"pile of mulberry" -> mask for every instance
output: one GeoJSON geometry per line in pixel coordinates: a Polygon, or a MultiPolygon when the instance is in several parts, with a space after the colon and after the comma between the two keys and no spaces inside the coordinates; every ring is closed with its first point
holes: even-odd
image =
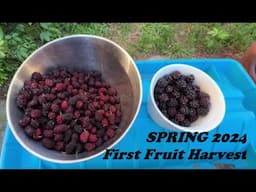
{"type": "MultiPolygon", "coordinates": [[[[24,114],[19,121],[20,126],[28,137],[42,144],[46,148],[63,152],[70,154],[80,153],[85,151],[89,152],[99,147],[104,143],[114,137],[121,121],[122,115],[119,96],[117,90],[109,84],[105,82],[100,73],[96,71],[84,72],[69,71],[64,69],[56,69],[46,74],[42,74],[38,72],[34,72],[29,80],[25,80],[23,88],[19,92],[16,98],[16,103],[18,107],[24,114]]],[[[165,94],[161,98],[165,100],[165,94]]],[[[204,114],[204,111],[199,112],[204,114]]],[[[202,100],[203,104],[206,102],[202,100]]]]}
{"type": "Polygon", "coordinates": [[[186,127],[188,127],[201,116],[205,116],[208,114],[211,105],[210,100],[210,95],[200,90],[200,87],[194,84],[195,79],[194,74],[184,75],[179,71],[175,71],[159,79],[154,89],[154,98],[159,109],[168,119],[177,124],[186,127]]]}

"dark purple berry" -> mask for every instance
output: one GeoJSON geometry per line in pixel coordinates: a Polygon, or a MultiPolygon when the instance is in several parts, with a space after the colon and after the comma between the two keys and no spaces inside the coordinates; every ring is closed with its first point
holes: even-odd
{"type": "Polygon", "coordinates": [[[57,134],[60,133],[65,132],[67,130],[68,126],[64,124],[59,124],[61,125],[56,125],[53,130],[55,134],[56,132],[57,134]]]}
{"type": "Polygon", "coordinates": [[[32,127],[28,125],[29,126],[26,126],[24,130],[25,130],[26,135],[32,138],[35,131],[36,130],[32,127]]]}
{"type": "Polygon", "coordinates": [[[76,143],[72,142],[68,143],[65,147],[65,152],[68,154],[73,154],[75,151],[76,147],[76,143]]]}
{"type": "Polygon", "coordinates": [[[54,148],[54,144],[55,144],[53,140],[49,138],[43,138],[42,141],[43,146],[49,149],[50,149],[54,148]]]}
{"type": "Polygon", "coordinates": [[[167,106],[170,107],[176,107],[178,104],[178,102],[176,98],[170,98],[168,102],[167,101],[167,106]]]}
{"type": "Polygon", "coordinates": [[[31,112],[30,116],[33,118],[36,118],[34,119],[41,117],[41,111],[38,109],[33,109],[31,112]]]}
{"type": "Polygon", "coordinates": [[[38,72],[33,72],[32,74],[32,78],[31,79],[38,81],[42,80],[42,75],[38,72]]]}
{"type": "Polygon", "coordinates": [[[178,113],[175,115],[175,119],[179,122],[180,122],[184,121],[185,117],[184,114],[178,113]]]}
{"type": "Polygon", "coordinates": [[[202,116],[206,116],[208,114],[209,110],[209,108],[205,107],[207,108],[199,107],[201,108],[197,108],[197,114],[202,116]]]}
{"type": "Polygon", "coordinates": [[[23,127],[27,126],[30,122],[30,117],[28,116],[24,116],[23,118],[19,120],[19,125],[23,127]]]}
{"type": "Polygon", "coordinates": [[[53,137],[53,130],[44,130],[43,132],[43,136],[49,138],[53,137]]]}

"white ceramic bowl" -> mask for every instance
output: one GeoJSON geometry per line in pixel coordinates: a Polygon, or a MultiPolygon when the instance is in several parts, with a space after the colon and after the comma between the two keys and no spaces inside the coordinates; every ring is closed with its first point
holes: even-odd
{"type": "Polygon", "coordinates": [[[224,117],[226,108],[225,106],[225,102],[223,94],[221,90],[214,80],[211,77],[201,70],[197,68],[184,64],[171,64],[164,67],[157,71],[151,80],[149,97],[148,100],[148,112],[153,120],[161,127],[170,129],[176,131],[199,132],[207,132],[212,130],[218,126],[222,121],[224,117]],[[195,77],[194,83],[199,86],[201,90],[209,94],[210,98],[211,105],[209,113],[203,117],[199,117],[196,121],[192,123],[190,127],[185,127],[178,125],[174,123],[162,114],[162,113],[157,106],[154,97],[154,89],[157,82],[160,78],[176,70],[180,72],[185,75],[193,74],[195,77]]]}

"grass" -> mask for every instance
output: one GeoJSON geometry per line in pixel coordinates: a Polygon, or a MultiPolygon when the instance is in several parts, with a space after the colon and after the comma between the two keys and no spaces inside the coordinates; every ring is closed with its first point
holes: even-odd
{"type": "Polygon", "coordinates": [[[242,53],[252,42],[256,40],[256,23],[18,23],[0,23],[0,88],[6,80],[10,79],[17,68],[24,60],[33,51],[40,46],[56,38],[73,34],[92,34],[106,37],[121,45],[135,59],[142,59],[157,55],[164,56],[170,58],[187,58],[196,57],[199,53],[208,55],[226,52],[235,52],[242,53]]]}

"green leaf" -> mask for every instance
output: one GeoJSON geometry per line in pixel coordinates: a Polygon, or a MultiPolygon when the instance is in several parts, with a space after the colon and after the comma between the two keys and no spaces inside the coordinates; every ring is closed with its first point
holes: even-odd
{"type": "Polygon", "coordinates": [[[4,44],[4,40],[0,40],[0,47],[4,44]]]}
{"type": "Polygon", "coordinates": [[[0,59],[5,58],[5,53],[4,52],[0,50],[0,59]]]}
{"type": "Polygon", "coordinates": [[[220,31],[222,32],[218,35],[218,38],[222,40],[226,40],[229,36],[230,35],[226,32],[224,31],[220,31]]]}
{"type": "Polygon", "coordinates": [[[214,37],[215,36],[218,34],[219,30],[218,29],[214,27],[212,30],[207,33],[208,34],[214,37]]]}
{"type": "Polygon", "coordinates": [[[16,30],[19,31],[24,32],[25,31],[24,27],[25,28],[24,24],[19,24],[16,26],[16,30]]]}
{"type": "Polygon", "coordinates": [[[40,23],[40,26],[44,29],[48,29],[50,24],[51,23],[40,23]]]}
{"type": "Polygon", "coordinates": [[[51,34],[47,31],[44,31],[40,33],[40,39],[43,41],[48,41],[46,42],[50,41],[50,38],[51,34]]]}
{"type": "Polygon", "coordinates": [[[4,34],[2,28],[0,26],[0,40],[2,40],[4,36],[4,34]]]}
{"type": "Polygon", "coordinates": [[[207,43],[207,47],[210,48],[214,47],[215,43],[213,40],[208,40],[207,43]]]}

